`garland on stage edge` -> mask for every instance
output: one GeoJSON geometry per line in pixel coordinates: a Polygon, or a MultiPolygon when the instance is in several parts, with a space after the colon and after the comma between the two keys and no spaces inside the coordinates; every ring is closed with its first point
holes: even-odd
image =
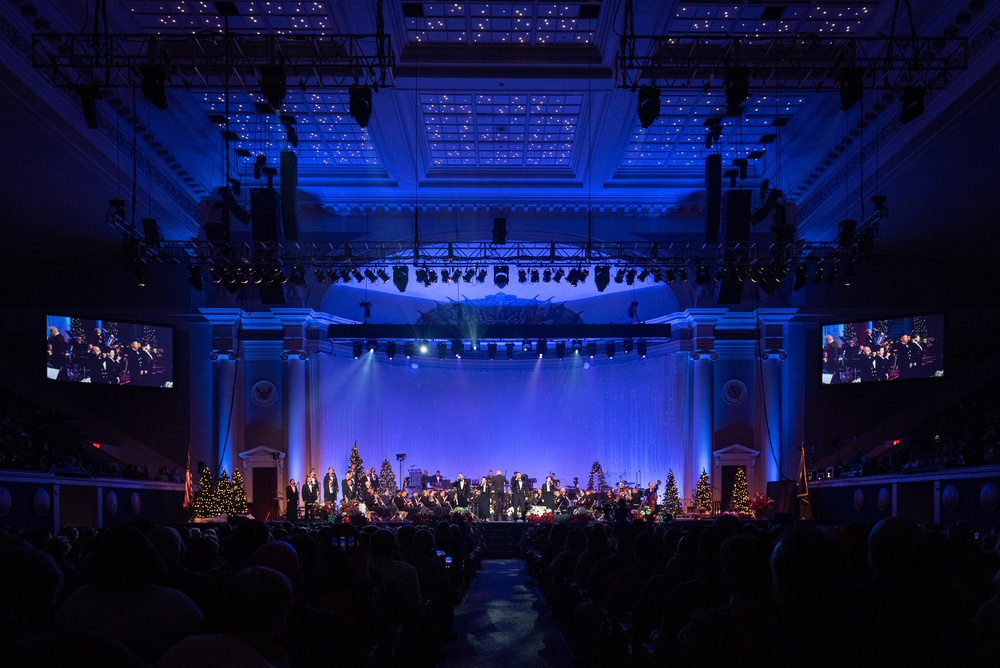
{"type": "Polygon", "coordinates": [[[604,490],[607,486],[605,474],[601,465],[597,459],[595,459],[592,465],[588,478],[587,487],[587,491],[595,492],[594,483],[595,474],[598,480],[598,487],[596,491],[604,490]]]}

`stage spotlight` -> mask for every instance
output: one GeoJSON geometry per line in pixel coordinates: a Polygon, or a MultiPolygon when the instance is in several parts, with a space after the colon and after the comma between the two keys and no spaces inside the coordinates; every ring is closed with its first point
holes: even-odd
{"type": "Polygon", "coordinates": [[[463,275],[463,279],[465,283],[471,283],[475,276],[475,272],[473,268],[468,268],[463,275]]]}
{"type": "Polygon", "coordinates": [[[824,274],[824,267],[820,266],[816,268],[812,283],[817,284],[821,284],[824,274]]]}
{"type": "Polygon", "coordinates": [[[636,268],[629,268],[626,273],[626,284],[632,286],[634,283],[636,275],[636,268]]]}
{"type": "Polygon", "coordinates": [[[317,283],[321,284],[325,282],[326,278],[327,278],[326,273],[322,268],[316,267],[312,270],[317,283]]]}
{"type": "Polygon", "coordinates": [[[478,351],[480,348],[480,343],[477,339],[472,339],[470,342],[470,347],[472,351],[478,351]]]}
{"type": "Polygon", "coordinates": [[[494,276],[493,281],[496,286],[501,289],[505,288],[508,284],[509,280],[509,270],[507,265],[495,265],[493,268],[493,274],[494,276]]]}
{"type": "Polygon", "coordinates": [[[354,341],[352,344],[352,350],[354,359],[358,359],[361,355],[362,351],[362,341],[354,341]]]}
{"type": "Polygon", "coordinates": [[[464,343],[460,340],[456,339],[451,341],[451,349],[452,353],[455,357],[460,359],[464,351],[464,343]]]}
{"type": "Polygon", "coordinates": [[[165,88],[166,80],[166,73],[163,67],[159,65],[143,65],[138,68],[142,79],[140,85],[144,98],[152,104],[163,110],[167,108],[167,101],[165,88]]]}
{"type": "Polygon", "coordinates": [[[532,348],[532,346],[531,341],[528,339],[524,339],[522,342],[522,350],[525,352],[530,352],[532,348]]]}
{"type": "Polygon", "coordinates": [[[480,269],[476,276],[477,283],[484,283],[486,279],[488,274],[487,270],[484,268],[480,269]]]}
{"type": "Polygon", "coordinates": [[[424,339],[419,341],[418,349],[420,353],[425,354],[429,351],[429,342],[424,339]]]}
{"type": "Polygon", "coordinates": [[[584,284],[589,276],[590,272],[589,268],[583,267],[579,272],[578,281],[584,284]]]}
{"type": "Polygon", "coordinates": [[[580,273],[578,269],[574,268],[569,271],[567,278],[572,287],[577,287],[580,279],[580,273]]]}
{"type": "Polygon", "coordinates": [[[616,352],[616,345],[614,341],[606,342],[606,354],[609,359],[613,359],[616,352]]]}
{"type": "Polygon", "coordinates": [[[793,291],[798,291],[806,284],[808,277],[808,267],[805,265],[798,265],[795,271],[795,275],[793,281],[793,291]]]}
{"type": "Polygon", "coordinates": [[[438,342],[436,348],[437,352],[437,356],[439,360],[443,360],[447,352],[447,343],[443,342],[438,342]]]}
{"type": "Polygon", "coordinates": [[[582,351],[583,345],[581,340],[573,340],[571,346],[573,352],[578,355],[582,351]]]}
{"type": "Polygon", "coordinates": [[[638,95],[638,114],[641,126],[644,129],[648,128],[656,121],[660,114],[660,89],[654,85],[647,85],[640,88],[638,95]]]}
{"type": "Polygon", "coordinates": [[[838,275],[838,271],[836,267],[832,267],[827,274],[827,282],[833,284],[836,280],[838,275]]]}
{"type": "Polygon", "coordinates": [[[566,344],[564,341],[560,341],[555,344],[555,351],[557,359],[561,360],[564,358],[566,349],[566,344]]]}
{"type": "Polygon", "coordinates": [[[647,344],[644,340],[640,340],[637,346],[638,354],[641,358],[645,358],[647,354],[647,344]]]}
{"type": "Polygon", "coordinates": [[[652,271],[653,279],[654,283],[662,282],[663,279],[662,270],[660,267],[654,267],[652,271]]]}
{"type": "Polygon", "coordinates": [[[450,283],[452,280],[452,278],[448,270],[449,269],[443,269],[441,274],[441,278],[443,283],[450,283]]]}
{"type": "Polygon", "coordinates": [[[552,281],[552,273],[550,269],[545,269],[543,273],[542,280],[547,283],[552,281]]]}
{"type": "Polygon", "coordinates": [[[842,111],[847,111],[857,102],[862,98],[864,88],[863,85],[864,69],[860,67],[845,67],[840,73],[838,80],[838,85],[840,96],[840,107],[842,111]]]}
{"type": "Polygon", "coordinates": [[[289,282],[297,286],[302,287],[306,286],[305,271],[304,267],[297,265],[293,265],[290,272],[289,282]]]}
{"type": "Polygon", "coordinates": [[[273,64],[260,67],[260,88],[262,94],[270,105],[275,111],[279,110],[284,101],[286,90],[286,73],[283,66],[273,64]]]}
{"type": "Polygon", "coordinates": [[[364,278],[361,272],[356,268],[355,268],[350,271],[351,275],[355,281],[359,284],[363,282],[364,278]]]}
{"type": "Polygon", "coordinates": [[[362,128],[367,128],[372,114],[372,90],[367,86],[351,86],[349,90],[349,111],[351,116],[358,124],[362,128]]]}
{"type": "Polygon", "coordinates": [[[538,353],[538,357],[541,358],[547,353],[547,339],[539,339],[536,346],[536,352],[538,353]]]}
{"type": "Polygon", "coordinates": [[[588,342],[586,346],[586,353],[590,359],[594,359],[596,355],[597,351],[597,344],[593,342],[588,342]]]}
{"type": "Polygon", "coordinates": [[[678,280],[682,283],[688,282],[688,272],[685,267],[681,267],[678,271],[678,280]]]}
{"type": "Polygon", "coordinates": [[[376,274],[370,269],[365,269],[364,274],[370,283],[376,283],[378,278],[376,274]]]}
{"type": "Polygon", "coordinates": [[[376,352],[378,347],[377,340],[373,338],[367,339],[367,350],[370,352],[376,352]]]}
{"type": "Polygon", "coordinates": [[[530,271],[530,283],[538,283],[540,279],[539,269],[535,268],[530,271]]]}
{"type": "Polygon", "coordinates": [[[392,360],[396,353],[396,343],[392,341],[388,341],[385,346],[385,352],[389,360],[392,360]]]}
{"type": "Polygon", "coordinates": [[[699,265],[696,270],[695,285],[703,285],[711,282],[711,278],[708,265],[699,265]]]}
{"type": "Polygon", "coordinates": [[[508,360],[512,360],[514,356],[514,343],[507,343],[505,347],[506,349],[506,355],[508,360]]]}
{"type": "Polygon", "coordinates": [[[415,276],[417,281],[424,284],[429,287],[428,275],[428,271],[424,268],[417,268],[415,272],[415,276]]]}
{"type": "Polygon", "coordinates": [[[435,269],[432,268],[427,271],[427,276],[429,283],[438,283],[438,275],[435,269]]]}
{"type": "Polygon", "coordinates": [[[598,292],[604,292],[610,282],[610,266],[606,265],[600,265],[595,268],[595,285],[597,288],[598,292]]]}
{"type": "Polygon", "coordinates": [[[390,278],[383,268],[379,268],[376,273],[379,279],[380,279],[385,283],[389,282],[390,278]]]}
{"type": "Polygon", "coordinates": [[[527,271],[524,269],[518,269],[518,279],[519,283],[523,284],[527,284],[528,280],[527,271]]]}
{"type": "Polygon", "coordinates": [[[564,268],[558,268],[554,275],[553,280],[557,283],[561,281],[565,274],[564,268]]]}
{"type": "Polygon", "coordinates": [[[406,342],[404,345],[404,355],[406,359],[410,359],[414,353],[414,344],[411,342],[406,342]]]}
{"type": "Polygon", "coordinates": [[[624,281],[626,276],[626,272],[624,268],[619,268],[616,273],[614,280],[616,283],[620,284],[624,281]]]}
{"type": "Polygon", "coordinates": [[[648,278],[650,274],[650,270],[648,268],[644,267],[637,277],[640,282],[645,282],[648,278]]]}
{"type": "Polygon", "coordinates": [[[665,271],[666,281],[669,285],[676,281],[676,274],[675,269],[671,268],[667,268],[665,271]]]}
{"type": "Polygon", "coordinates": [[[925,87],[907,87],[901,94],[901,103],[902,107],[899,119],[901,123],[905,124],[915,119],[924,113],[924,102],[926,91],[925,87]]]}
{"type": "Polygon", "coordinates": [[[849,287],[852,285],[854,276],[854,270],[852,266],[848,266],[844,273],[843,278],[843,284],[845,287],[849,287]]]}
{"type": "Polygon", "coordinates": [[[634,343],[633,339],[629,338],[623,341],[623,354],[627,354],[631,353],[634,349],[634,343]]]}
{"type": "Polygon", "coordinates": [[[497,352],[497,343],[489,343],[487,346],[487,359],[491,360],[495,359],[497,352]]]}
{"type": "Polygon", "coordinates": [[[738,66],[727,68],[724,81],[727,111],[727,115],[732,116],[741,116],[743,109],[742,104],[749,96],[749,71],[746,67],[738,66]]]}

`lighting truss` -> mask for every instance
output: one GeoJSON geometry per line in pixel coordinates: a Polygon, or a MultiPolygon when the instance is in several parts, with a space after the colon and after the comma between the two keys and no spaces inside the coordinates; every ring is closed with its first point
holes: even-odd
{"type": "Polygon", "coordinates": [[[782,90],[839,91],[839,75],[847,63],[870,74],[865,88],[898,91],[916,85],[929,89],[944,89],[951,74],[968,69],[968,39],[960,37],[861,37],[841,35],[723,36],[714,37],[688,36],[659,36],[626,34],[621,37],[615,60],[616,87],[637,90],[642,82],[654,81],[661,89],[722,89],[725,80],[719,74],[735,61],[749,70],[751,90],[778,91],[782,90]]]}
{"type": "Polygon", "coordinates": [[[36,34],[32,36],[31,64],[59,86],[97,85],[104,88],[130,88],[137,85],[136,72],[150,64],[149,54],[156,54],[156,64],[165,68],[167,86],[191,89],[258,88],[260,68],[280,63],[290,75],[289,83],[305,88],[342,88],[357,84],[370,86],[375,90],[394,86],[393,70],[395,58],[389,34],[327,34],[316,32],[297,31],[291,35],[265,35],[235,32],[181,35],[103,34],[97,38],[84,34],[36,34]]]}

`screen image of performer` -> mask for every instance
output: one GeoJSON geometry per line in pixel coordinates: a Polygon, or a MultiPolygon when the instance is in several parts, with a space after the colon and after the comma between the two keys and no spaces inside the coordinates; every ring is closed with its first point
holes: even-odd
{"type": "Polygon", "coordinates": [[[477,502],[478,518],[485,521],[489,519],[490,511],[490,504],[491,488],[486,476],[483,476],[477,488],[477,502]]]}
{"type": "Polygon", "coordinates": [[[331,465],[324,477],[323,484],[324,503],[332,505],[336,504],[337,498],[339,491],[339,483],[333,467],[331,465]]]}
{"type": "Polygon", "coordinates": [[[297,521],[298,517],[299,489],[295,479],[290,479],[289,483],[286,487],[285,495],[286,501],[286,517],[287,521],[293,522],[297,521]]]}
{"type": "Polygon", "coordinates": [[[468,505],[470,489],[469,482],[464,479],[464,474],[460,472],[457,477],[457,479],[453,485],[456,496],[456,503],[458,507],[467,507],[468,505]]]}
{"type": "Polygon", "coordinates": [[[313,517],[315,507],[320,495],[320,490],[318,482],[314,475],[308,478],[306,482],[302,487],[301,494],[304,506],[304,519],[309,519],[313,517]]]}
{"type": "Polygon", "coordinates": [[[514,520],[519,521],[517,519],[526,520],[526,502],[528,489],[522,474],[519,472],[515,472],[513,481],[511,484],[512,505],[514,509],[514,520]]]}
{"type": "Polygon", "coordinates": [[[508,483],[506,476],[502,473],[502,469],[498,468],[492,480],[492,492],[494,507],[493,511],[496,520],[500,520],[504,518],[506,509],[506,486],[508,483]]]}

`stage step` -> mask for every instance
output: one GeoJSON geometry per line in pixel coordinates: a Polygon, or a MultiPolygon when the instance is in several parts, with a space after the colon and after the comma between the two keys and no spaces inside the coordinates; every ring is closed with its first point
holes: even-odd
{"type": "Polygon", "coordinates": [[[490,522],[483,525],[486,548],[485,558],[492,559],[498,559],[515,557],[517,546],[522,532],[527,525],[521,523],[507,522],[490,522]]]}

